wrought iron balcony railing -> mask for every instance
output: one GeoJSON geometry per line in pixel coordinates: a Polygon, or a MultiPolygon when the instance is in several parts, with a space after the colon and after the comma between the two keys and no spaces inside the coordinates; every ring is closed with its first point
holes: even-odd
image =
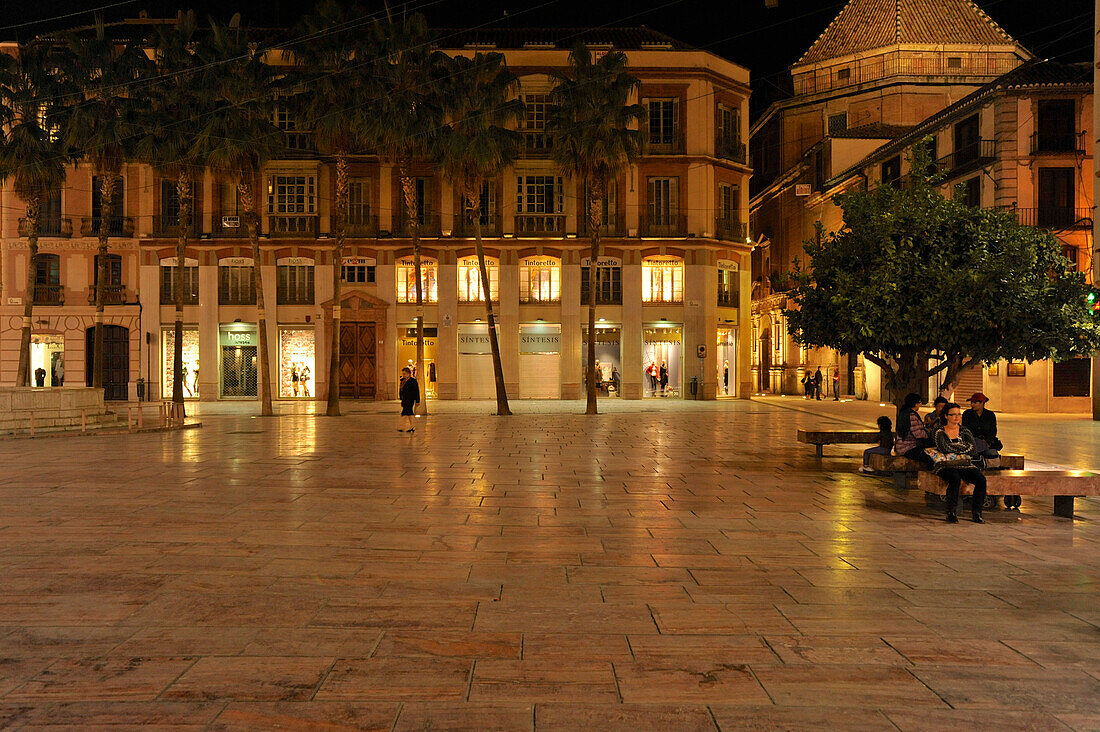
{"type": "Polygon", "coordinates": [[[515,227],[514,232],[516,237],[535,237],[542,236],[559,237],[564,235],[565,227],[565,214],[533,213],[525,213],[515,215],[515,227]]]}
{"type": "Polygon", "coordinates": [[[316,238],[318,231],[319,215],[290,215],[274,214],[268,216],[268,233],[271,238],[289,238],[293,237],[316,238]]]}
{"type": "Polygon", "coordinates": [[[644,217],[641,223],[641,236],[671,236],[678,237],[687,236],[687,215],[665,216],[658,218],[644,217]]]}
{"type": "Polygon", "coordinates": [[[33,304],[37,306],[40,305],[63,305],[65,301],[65,296],[64,287],[59,284],[39,284],[35,283],[33,294],[33,304]]]}
{"type": "MultiPolygon", "coordinates": [[[[107,223],[107,235],[113,237],[132,238],[134,234],[134,221],[132,217],[120,216],[112,216],[107,223]]],[[[99,217],[88,217],[81,220],[81,236],[99,236],[103,220],[99,217]]]]}
{"type": "MultiPolygon", "coordinates": [[[[73,226],[71,217],[57,217],[55,218],[40,219],[38,235],[41,237],[51,237],[70,238],[73,233],[73,226]]],[[[29,222],[25,217],[18,220],[18,235],[23,238],[30,236],[30,227],[29,222]]]]}

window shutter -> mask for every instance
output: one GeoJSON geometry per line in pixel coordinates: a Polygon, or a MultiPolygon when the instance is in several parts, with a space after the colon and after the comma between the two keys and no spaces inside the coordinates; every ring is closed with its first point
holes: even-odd
{"type": "Polygon", "coordinates": [[[669,178],[668,189],[668,210],[670,218],[669,224],[676,225],[678,222],[679,213],[678,200],[678,178],[669,178]]]}

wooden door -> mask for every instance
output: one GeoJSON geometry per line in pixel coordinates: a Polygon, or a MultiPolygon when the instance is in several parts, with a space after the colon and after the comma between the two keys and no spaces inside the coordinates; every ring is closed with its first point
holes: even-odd
{"type": "Polygon", "coordinates": [[[374,399],[376,395],[375,356],[376,352],[375,323],[341,323],[340,342],[340,393],[342,397],[374,399]]]}
{"type": "MultiPolygon", "coordinates": [[[[127,328],[114,325],[104,325],[104,400],[124,401],[128,399],[129,353],[129,332],[127,328]]],[[[94,327],[86,330],[86,384],[91,385],[93,380],[94,327]]]]}

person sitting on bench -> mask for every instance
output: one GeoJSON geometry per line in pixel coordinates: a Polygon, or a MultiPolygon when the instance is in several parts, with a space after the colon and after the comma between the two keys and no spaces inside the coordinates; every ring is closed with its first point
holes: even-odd
{"type": "Polygon", "coordinates": [[[944,415],[944,408],[949,401],[942,396],[937,396],[934,401],[933,406],[933,411],[924,416],[924,423],[929,433],[934,436],[937,430],[942,428],[946,423],[944,415]]]}
{"type": "Polygon", "coordinates": [[[982,392],[976,392],[970,398],[971,407],[962,413],[962,427],[966,428],[975,438],[976,448],[976,454],[989,458],[999,457],[999,450],[1004,446],[997,436],[997,420],[994,412],[985,408],[988,399],[982,392]]]}
{"type": "Polygon", "coordinates": [[[923,468],[931,470],[934,466],[933,460],[923,449],[933,446],[933,441],[925,427],[924,423],[916,409],[921,400],[919,394],[909,393],[904,399],[897,416],[897,438],[894,448],[895,453],[921,464],[923,468]]]}
{"type": "Polygon", "coordinates": [[[877,445],[864,451],[863,456],[863,463],[859,470],[862,473],[873,474],[875,471],[870,467],[869,463],[871,455],[877,454],[889,456],[893,445],[893,435],[892,424],[890,418],[884,415],[877,418],[877,423],[879,430],[878,441],[877,445]]]}
{"type": "MultiPolygon", "coordinates": [[[[956,511],[962,479],[974,486],[971,508],[973,522],[984,523],[982,512],[987,490],[986,478],[978,468],[953,466],[942,464],[934,469],[937,475],[947,483],[946,498],[947,515],[946,520],[950,523],[958,523],[956,511]]],[[[944,455],[975,455],[975,438],[968,429],[962,426],[962,407],[956,403],[948,403],[944,410],[947,423],[935,436],[936,450],[944,455]]]]}

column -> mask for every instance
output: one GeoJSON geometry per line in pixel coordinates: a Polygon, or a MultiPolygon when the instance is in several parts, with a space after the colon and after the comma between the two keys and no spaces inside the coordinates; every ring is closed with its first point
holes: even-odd
{"type": "MultiPolygon", "coordinates": [[[[141,337],[144,342],[148,333],[148,350],[145,355],[145,362],[139,366],[139,375],[146,379],[146,392],[151,400],[159,400],[162,395],[161,373],[161,327],[159,297],[160,271],[159,264],[154,255],[150,254],[153,264],[142,264],[139,269],[139,289],[142,294],[143,306],[140,321],[141,337]]],[[[66,373],[68,374],[70,365],[66,356],[66,373]]],[[[66,354],[68,354],[68,344],[66,344],[66,354]]],[[[200,354],[200,360],[204,357],[200,354]]]]}
{"type": "MultiPolygon", "coordinates": [[[[311,387],[314,400],[322,401],[327,399],[327,381],[329,374],[329,364],[332,332],[325,327],[323,311],[319,304],[333,299],[333,264],[315,264],[315,303],[319,303],[311,320],[315,325],[315,362],[311,387]]],[[[329,251],[329,262],[334,261],[329,251]]]]}
{"type": "Polygon", "coordinates": [[[219,395],[219,370],[218,345],[219,329],[218,276],[218,265],[199,265],[199,306],[198,310],[199,360],[199,389],[200,401],[216,401],[219,395]]]}
{"type": "Polygon", "coordinates": [[[622,396],[626,399],[641,399],[643,394],[644,367],[643,363],[642,312],[642,277],[640,260],[638,252],[628,252],[622,267],[622,293],[623,297],[621,342],[622,360],[622,396]]]}
{"type": "Polygon", "coordinates": [[[506,388],[510,398],[518,398],[519,360],[519,274],[518,259],[515,252],[510,250],[502,252],[500,271],[500,315],[498,323],[498,338],[506,388]]]}
{"type": "MultiPolygon", "coordinates": [[[[438,315],[436,355],[437,383],[437,399],[457,399],[458,365],[458,279],[457,260],[454,251],[446,251],[441,253],[438,276],[438,286],[439,302],[437,308],[438,315]]],[[[445,195],[443,204],[446,209],[451,196],[445,195]]],[[[445,215],[445,222],[450,219],[445,215]]]]}
{"type": "MultiPolygon", "coordinates": [[[[395,305],[386,309],[387,316],[384,325],[384,337],[381,343],[376,344],[376,367],[381,374],[380,384],[383,393],[378,395],[378,399],[393,399],[397,397],[398,374],[397,369],[398,336],[397,321],[397,306],[395,305]]],[[[382,299],[394,303],[396,290],[396,270],[392,251],[379,252],[376,270],[377,295],[382,299]]],[[[387,176],[383,181],[389,181],[387,176]]]]}
{"type": "MultiPolygon", "coordinates": [[[[692,377],[698,379],[697,393],[700,399],[715,398],[716,393],[714,385],[716,337],[715,333],[716,315],[716,305],[710,297],[712,307],[707,310],[708,274],[711,267],[693,262],[707,261],[708,253],[704,251],[689,252],[685,262],[684,303],[683,363],[684,369],[682,395],[686,400],[692,398],[690,387],[692,377]],[[705,356],[701,360],[698,356],[699,346],[705,346],[705,356]]],[[[717,293],[717,284],[716,280],[711,291],[717,293]]]]}
{"type": "Polygon", "coordinates": [[[588,306],[582,306],[580,297],[581,279],[580,252],[569,251],[563,260],[561,278],[561,399],[585,399],[581,369],[584,361],[583,349],[585,348],[582,333],[588,319],[588,306]]]}
{"type": "Polygon", "coordinates": [[[751,304],[752,273],[751,268],[751,253],[744,253],[741,258],[738,276],[739,282],[738,335],[737,341],[738,381],[738,397],[742,399],[750,399],[752,394],[752,376],[751,355],[753,346],[752,339],[751,304]]]}
{"type": "MultiPolygon", "coordinates": [[[[279,369],[278,354],[278,318],[277,295],[277,266],[264,264],[260,268],[264,286],[264,302],[266,318],[266,329],[268,341],[268,359],[272,392],[271,396],[273,400],[278,398],[279,369]]],[[[263,388],[263,375],[258,373],[257,395],[262,398],[263,388]]],[[[259,348],[259,333],[257,333],[257,345],[259,348]]]]}

